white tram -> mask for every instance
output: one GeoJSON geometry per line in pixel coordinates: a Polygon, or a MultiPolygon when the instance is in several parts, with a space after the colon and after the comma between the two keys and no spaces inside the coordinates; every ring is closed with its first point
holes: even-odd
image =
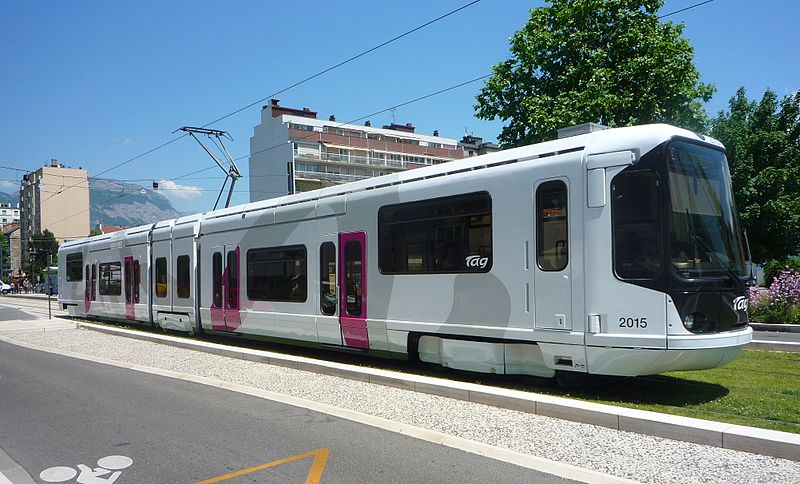
{"type": "Polygon", "coordinates": [[[259,337],[357,350],[388,357],[413,359],[476,372],[553,376],[558,371],[613,375],[648,375],[667,371],[712,368],[730,362],[753,337],[747,321],[746,256],[723,146],[714,140],[667,124],[605,130],[299,194],[199,214],[63,244],[59,252],[60,302],[72,316],[134,321],[173,330],[259,337]]]}

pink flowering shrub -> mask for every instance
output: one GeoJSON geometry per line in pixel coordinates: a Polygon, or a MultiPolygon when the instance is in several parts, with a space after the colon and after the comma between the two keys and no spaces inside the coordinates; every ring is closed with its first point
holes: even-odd
{"type": "Polygon", "coordinates": [[[775,277],[765,294],[762,289],[753,287],[749,289],[750,311],[750,319],[755,322],[786,323],[800,324],[800,273],[787,268],[775,277]]]}

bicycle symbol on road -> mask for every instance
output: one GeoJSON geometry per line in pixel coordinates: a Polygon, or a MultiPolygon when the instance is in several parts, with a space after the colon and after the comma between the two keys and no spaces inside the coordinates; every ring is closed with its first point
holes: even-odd
{"type": "Polygon", "coordinates": [[[112,484],[118,479],[121,474],[121,470],[133,465],[133,460],[127,456],[117,455],[102,457],[97,462],[98,467],[92,468],[83,464],[78,464],[77,469],[65,466],[59,466],[51,467],[42,471],[39,476],[42,481],[53,483],[66,482],[70,481],[77,476],[77,483],[82,484],[112,484]]]}

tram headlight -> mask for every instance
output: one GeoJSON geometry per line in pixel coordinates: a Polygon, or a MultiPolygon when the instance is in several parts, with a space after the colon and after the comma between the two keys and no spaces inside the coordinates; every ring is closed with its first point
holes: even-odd
{"type": "Polygon", "coordinates": [[[683,322],[683,323],[686,328],[686,329],[691,330],[694,326],[695,321],[694,314],[689,314],[684,317],[683,322]]]}

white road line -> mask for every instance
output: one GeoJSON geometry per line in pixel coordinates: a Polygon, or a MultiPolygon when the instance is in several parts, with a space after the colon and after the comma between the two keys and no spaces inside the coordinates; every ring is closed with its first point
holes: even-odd
{"type": "Polygon", "coordinates": [[[133,364],[61,350],[41,347],[0,336],[0,340],[19,346],[31,349],[161,376],[183,380],[220,388],[314,411],[345,419],[442,445],[502,461],[545,473],[583,482],[598,483],[633,483],[634,481],[515,451],[485,444],[431,430],[426,429],[321,403],[214,379],[133,364]]]}

